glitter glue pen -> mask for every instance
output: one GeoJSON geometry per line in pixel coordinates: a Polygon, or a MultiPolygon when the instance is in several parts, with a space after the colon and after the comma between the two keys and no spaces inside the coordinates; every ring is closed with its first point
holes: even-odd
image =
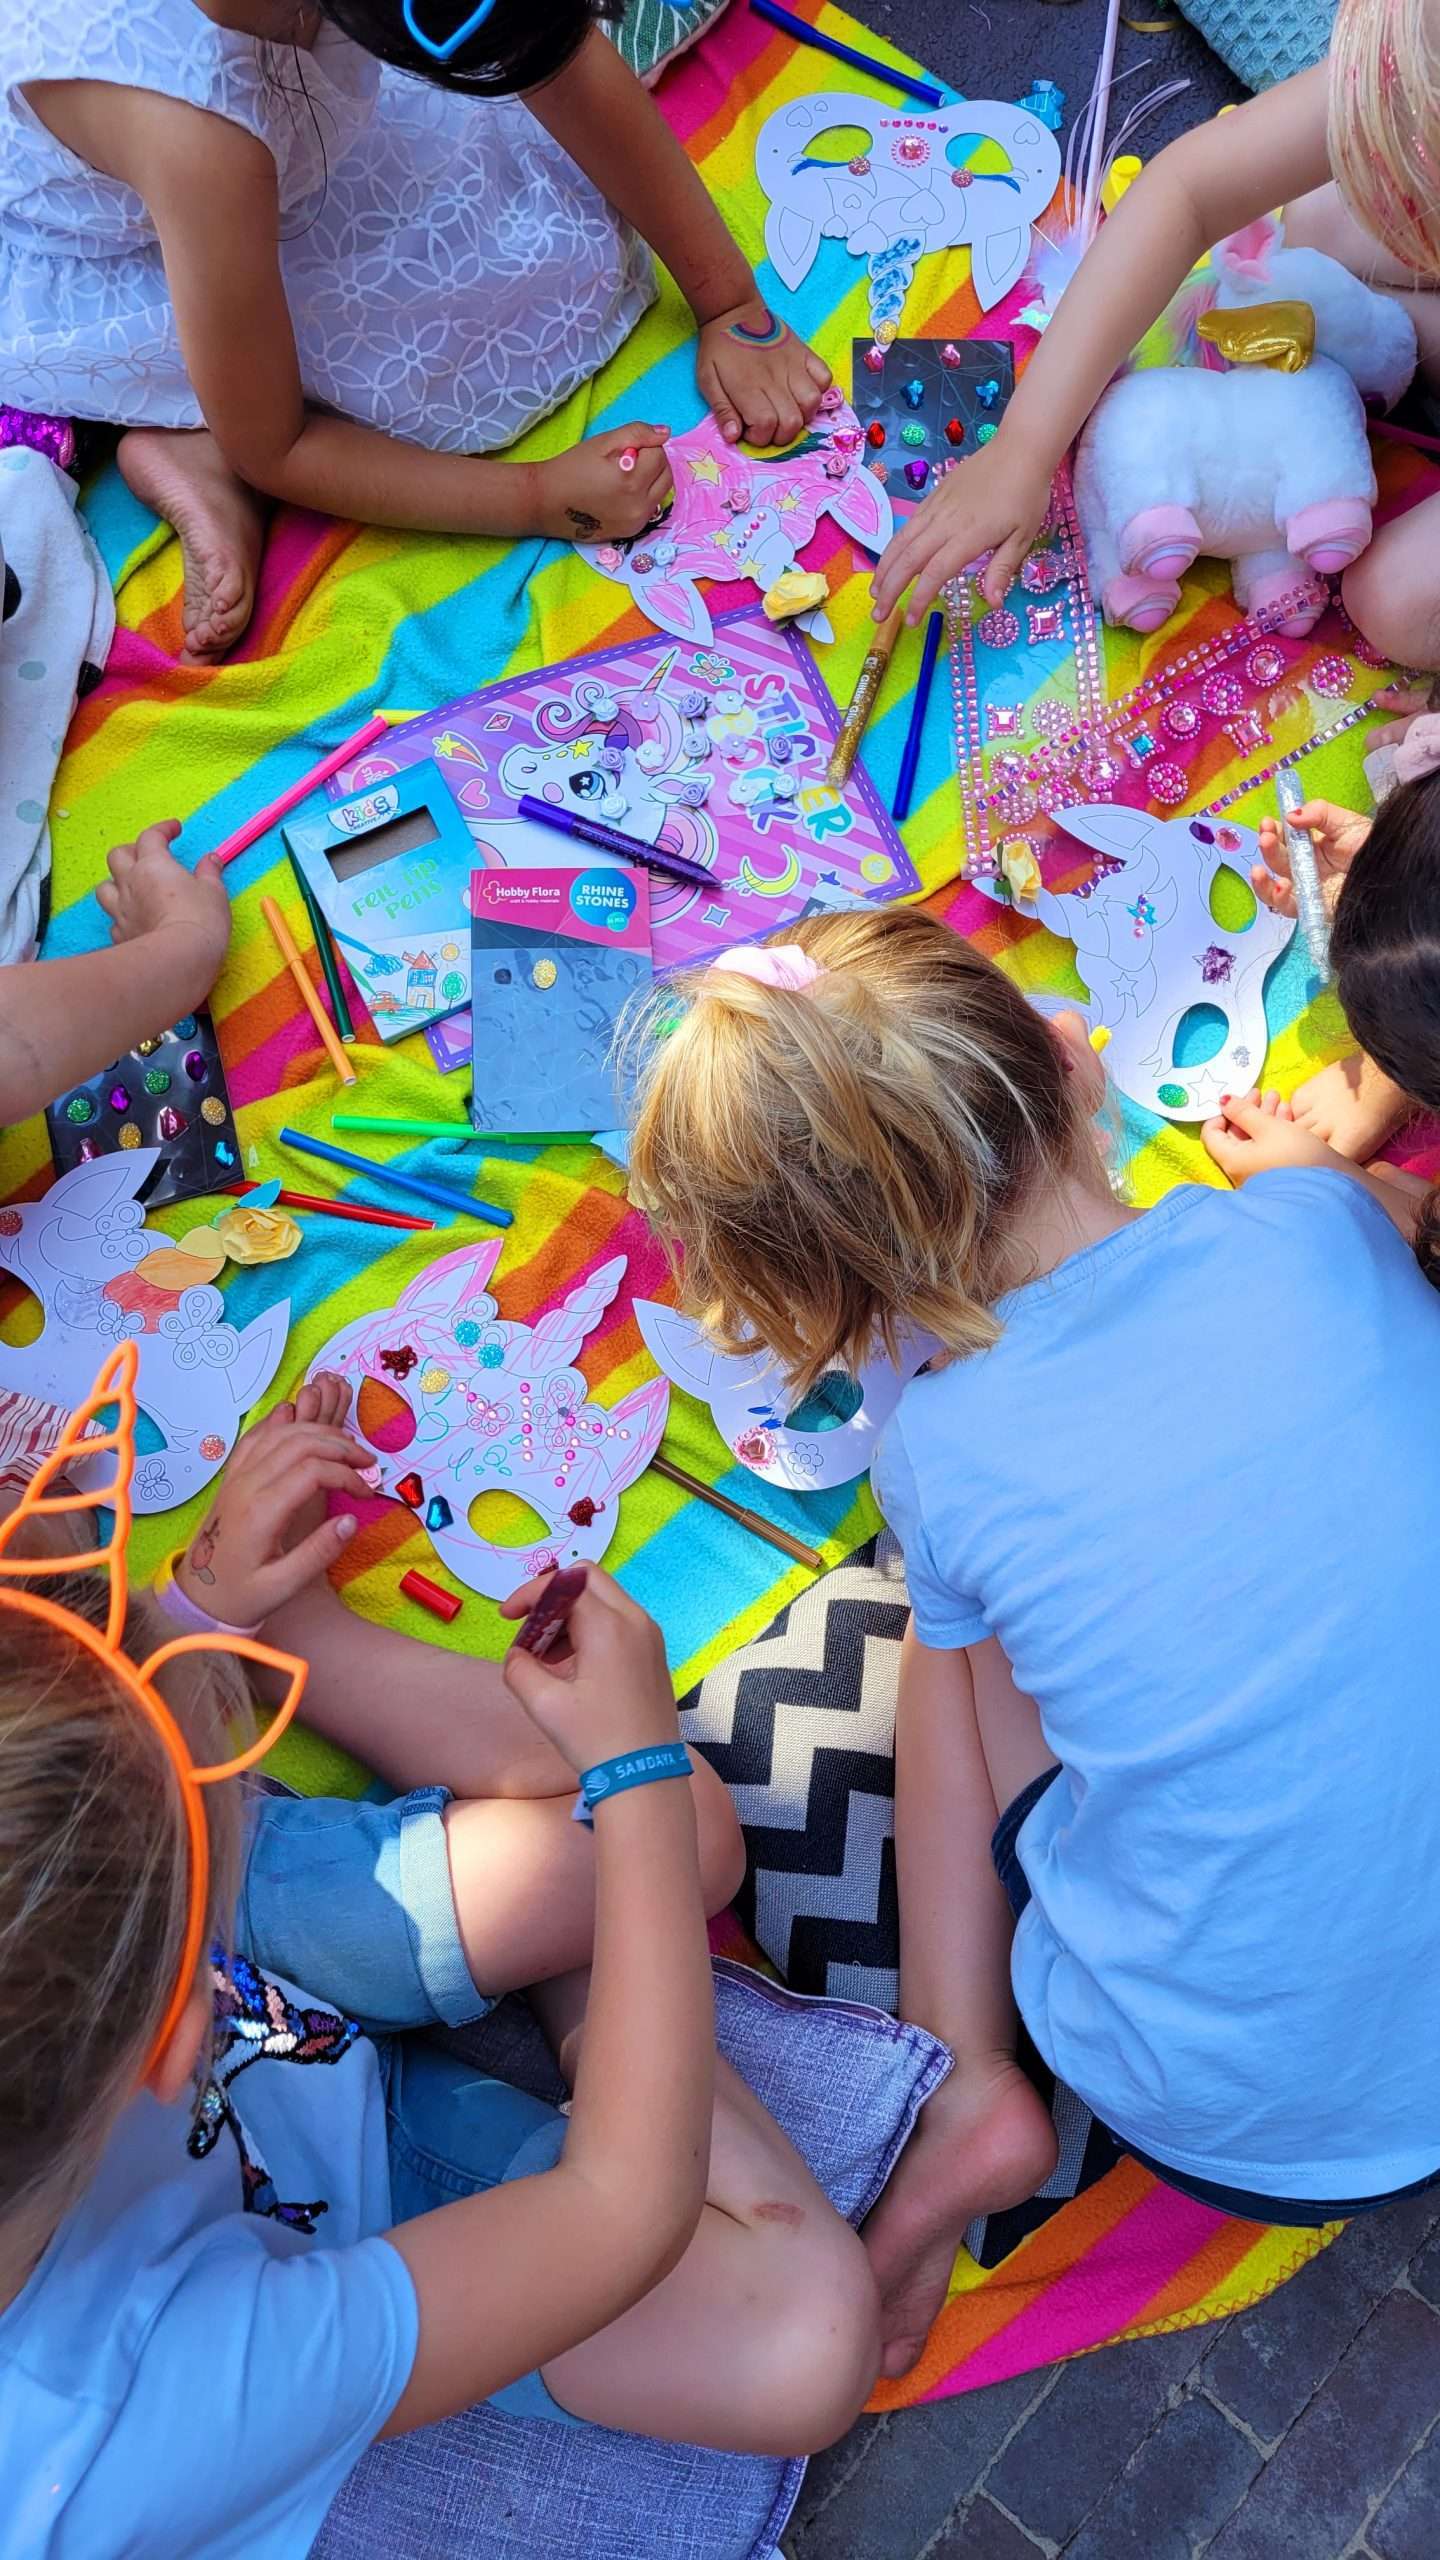
{"type": "Polygon", "coordinates": [[[896,607],[879,628],[868,651],[826,767],[826,779],[832,788],[842,789],[853,767],[861,738],[887,670],[903,621],[903,604],[896,607]]]}
{"type": "Polygon", "coordinates": [[[1330,980],[1329,926],[1314,847],[1307,833],[1294,822],[1306,798],[1292,770],[1282,768],[1275,782],[1296,905],[1297,918],[1313,965],[1322,980],[1330,980]]]}

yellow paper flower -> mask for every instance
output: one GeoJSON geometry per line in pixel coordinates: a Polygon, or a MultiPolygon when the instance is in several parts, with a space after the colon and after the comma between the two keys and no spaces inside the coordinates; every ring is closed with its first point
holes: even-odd
{"type": "Polygon", "coordinates": [[[277,1209],[253,1209],[243,1201],[214,1221],[214,1227],[230,1259],[240,1265],[267,1264],[288,1258],[298,1250],[302,1239],[298,1223],[287,1212],[277,1209]]]}

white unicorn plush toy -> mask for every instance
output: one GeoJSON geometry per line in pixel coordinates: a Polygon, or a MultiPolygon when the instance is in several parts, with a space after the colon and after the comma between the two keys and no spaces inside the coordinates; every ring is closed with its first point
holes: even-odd
{"type": "Polygon", "coordinates": [[[1289,637],[1303,636],[1328,601],[1321,577],[1344,570],[1368,545],[1377,490],[1366,427],[1366,400],[1389,407],[1405,390],[1417,362],[1416,333],[1405,309],[1317,250],[1284,247],[1280,223],[1266,218],[1213,251],[1214,274],[1171,309],[1182,325],[1188,308],[1202,344],[1202,362],[1127,372],[1103,394],[1079,442],[1074,494],[1088,554],[1092,588],[1109,622],[1144,632],[1156,630],[1179,605],[1181,577],[1200,553],[1229,559],[1236,601],[1249,614],[1296,596],[1295,610],[1277,626],[1289,637]]]}

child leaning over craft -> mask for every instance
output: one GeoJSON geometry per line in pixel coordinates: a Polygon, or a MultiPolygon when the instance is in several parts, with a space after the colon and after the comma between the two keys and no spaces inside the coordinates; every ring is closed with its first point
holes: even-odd
{"type": "MultiPolygon", "coordinates": [[[[243,1439],[207,1520],[156,1599],[130,1597],[122,1647],[138,1663],[178,1631],[207,1634],[220,1655],[255,1628],[281,1655],[262,1675],[277,1696],[308,1660],[307,1721],[365,1754],[403,1793],[389,1804],[243,1796],[234,1776],[201,1789],[211,1880],[199,1911],[178,1770],[109,1654],[8,1605],[0,1562],[0,2523],[0,2553],[239,2551],[295,2560],[366,2445],[487,2399],[522,2415],[770,2453],[812,2450],[852,2422],[877,2367],[876,2297],[863,2251],[757,2100],[715,2054],[705,1917],[736,1885],[739,1837],[723,1787],[704,1765],[597,1800],[590,1832],[571,1819],[578,1771],[641,1752],[684,1761],[659,1631],[603,1572],[590,1568],[563,1659],[510,1652],[504,1674],[355,1620],[324,1580],[355,1519],[323,1517],[325,1496],[364,1493],[341,1381],[320,1377],[243,1439]],[[476,2071],[416,2031],[471,2021],[524,1982],[574,2091],[569,2115],[476,2071]]],[[[210,1766],[232,1753],[242,1667],[206,1648],[160,1676],[191,1763],[210,1766]]],[[[22,1582],[102,1630],[110,1579],[82,1560],[62,1580],[22,1582]]],[[[76,1513],[19,1519],[25,1558],[76,1552],[76,1513]]]]}
{"type": "MultiPolygon", "coordinates": [[[[666,986],[682,1008],[646,1060],[631,1155],[636,1192],[682,1260],[685,1297],[727,1350],[758,1339],[785,1363],[797,1392],[910,1325],[938,1344],[882,1441],[874,1482],[904,1545],[914,1618],[903,1656],[895,1740],[902,2011],[953,2046],[955,2073],[930,2103],[866,2234],[884,2302],[887,2373],[918,2356],[969,2220],[1033,2194],[1056,2163],[1050,2115],[1016,2061],[1017,2023],[1132,2155],[1191,2197],[1261,2221],[1317,2224],[1440,2179],[1440,1906],[1440,1729],[1433,1711],[1431,1538],[1440,1498],[1440,1302],[1416,1264],[1412,1198],[1350,1165],[1259,1101],[1236,1102],[1205,1138],[1239,1192],[1183,1184],[1143,1214],[1115,1198],[1096,1131],[1105,1077],[1075,1016],[1044,1020],[990,962],[922,914],[897,910],[814,919],[666,986]],[[1298,1478],[1320,1448],[1341,1453],[1345,1539],[1289,1534],[1298,1478]]],[[[1362,888],[1362,852],[1336,918],[1362,888]]]]}
{"type": "Polygon", "coordinates": [[[599,26],[600,0],[70,0],[61,8],[0,11],[0,381],[9,404],[128,428],[118,458],[130,486],[178,531],[186,561],[186,656],[220,656],[249,620],[266,499],[396,528],[568,538],[636,533],[668,495],[664,426],[634,420],[541,461],[481,461],[552,411],[614,355],[656,296],[649,242],[694,313],[698,385],[729,438],[790,442],[815,410],[829,371],[762,303],[753,272],[676,138],[599,26]]]}

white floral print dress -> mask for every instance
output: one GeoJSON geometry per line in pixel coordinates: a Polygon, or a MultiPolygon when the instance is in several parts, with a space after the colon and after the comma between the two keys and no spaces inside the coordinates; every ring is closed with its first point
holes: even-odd
{"type": "Polygon", "coordinates": [[[216,112],[262,140],[276,161],[282,214],[283,270],[306,394],[312,401],[433,449],[473,453],[501,447],[563,400],[618,348],[655,295],[646,249],[518,100],[470,100],[383,69],[328,24],[310,51],[268,45],[219,27],[189,0],[0,0],[0,402],[80,419],[191,428],[204,423],[183,362],[156,236],[140,197],[82,162],[47,131],[24,95],[29,82],[96,78],[148,90],[216,112]]]}

